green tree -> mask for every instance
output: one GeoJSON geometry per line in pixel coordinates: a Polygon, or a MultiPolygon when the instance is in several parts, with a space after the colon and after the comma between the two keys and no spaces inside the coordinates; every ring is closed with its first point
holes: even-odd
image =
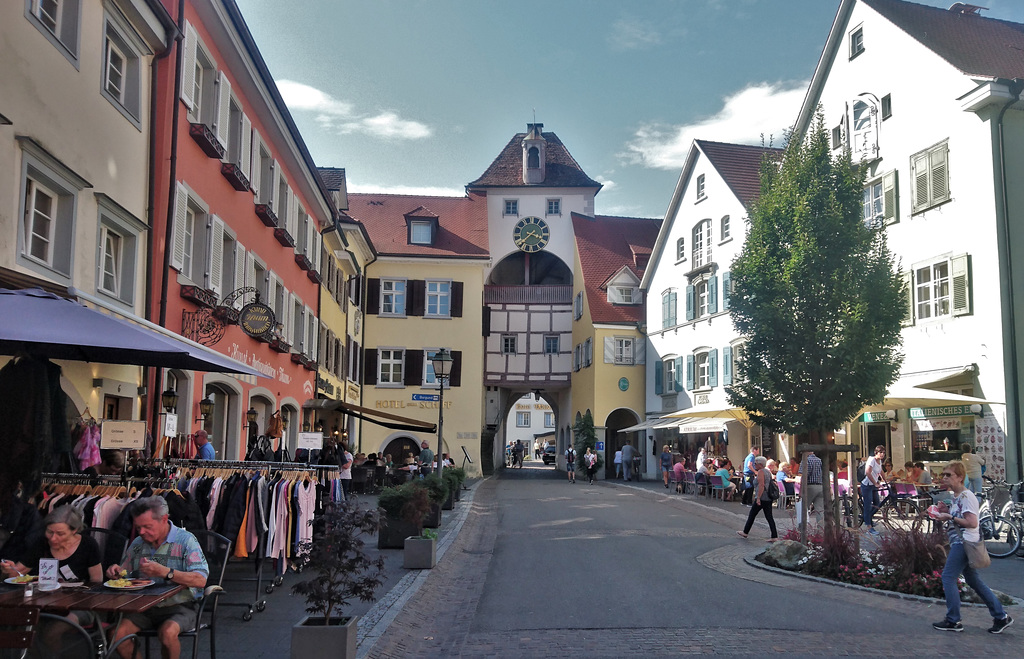
{"type": "Polygon", "coordinates": [[[591,412],[588,410],[585,415],[581,416],[575,423],[572,428],[575,440],[574,444],[577,454],[577,468],[581,470],[585,471],[586,467],[583,457],[588,447],[598,456],[596,465],[599,470],[603,465],[603,456],[596,449],[597,438],[591,412]]]}
{"type": "Polygon", "coordinates": [[[880,402],[900,371],[900,325],[906,311],[906,291],[882,232],[864,224],[862,204],[866,165],[852,163],[848,150],[833,159],[821,112],[804,141],[792,140],[783,151],[781,162],[763,162],[760,198],[752,204],[748,237],[731,270],[733,289],[730,299],[733,322],[746,340],[736,382],[728,393],[731,403],[745,409],[754,421],[775,431],[822,436],[852,418],[863,406],[880,402]]]}

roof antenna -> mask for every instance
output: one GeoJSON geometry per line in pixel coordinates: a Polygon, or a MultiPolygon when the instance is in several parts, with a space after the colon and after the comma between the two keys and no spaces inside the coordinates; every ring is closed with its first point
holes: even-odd
{"type": "Polygon", "coordinates": [[[537,109],[533,108],[533,123],[536,124],[536,110],[537,109]]]}

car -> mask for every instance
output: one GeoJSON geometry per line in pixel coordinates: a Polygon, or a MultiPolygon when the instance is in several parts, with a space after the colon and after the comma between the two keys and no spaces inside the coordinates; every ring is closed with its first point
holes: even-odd
{"type": "Polygon", "coordinates": [[[556,459],[556,447],[549,445],[544,448],[542,459],[545,465],[554,464],[556,459]]]}

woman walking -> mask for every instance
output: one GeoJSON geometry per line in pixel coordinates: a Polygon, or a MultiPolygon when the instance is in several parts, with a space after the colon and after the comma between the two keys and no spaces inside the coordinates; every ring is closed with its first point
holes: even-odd
{"type": "Polygon", "coordinates": [[[947,607],[946,618],[932,625],[936,630],[959,632],[963,631],[960,613],[960,599],[958,587],[958,578],[962,573],[966,582],[986,604],[993,619],[993,625],[987,630],[994,634],[1000,633],[1012,623],[1012,618],[1006,614],[1000,602],[981,579],[976,569],[970,566],[964,542],[975,543],[980,542],[978,523],[979,504],[974,493],[966,489],[964,483],[966,472],[964,464],[959,461],[952,461],[944,468],[941,475],[942,481],[954,495],[948,511],[934,515],[935,520],[946,522],[946,529],[950,542],[950,548],[942,575],[942,581],[947,607]]]}
{"type": "Polygon", "coordinates": [[[770,543],[778,540],[778,535],[772,512],[772,502],[768,494],[769,481],[773,478],[766,467],[767,459],[763,456],[758,455],[754,460],[755,474],[754,494],[751,508],[743,531],[736,531],[740,537],[747,538],[756,517],[759,512],[763,511],[771,533],[770,543]]]}
{"type": "Polygon", "coordinates": [[[592,452],[591,448],[588,445],[585,455],[583,456],[587,471],[588,482],[592,484],[596,473],[597,465],[597,457],[596,453],[592,452]]]}
{"type": "Polygon", "coordinates": [[[673,464],[673,456],[669,445],[665,443],[660,457],[662,474],[663,475],[664,485],[666,489],[669,487],[669,479],[672,472],[673,464]]]}

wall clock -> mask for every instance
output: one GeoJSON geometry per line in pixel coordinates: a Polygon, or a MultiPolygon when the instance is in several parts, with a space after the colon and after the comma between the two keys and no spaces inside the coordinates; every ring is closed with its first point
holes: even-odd
{"type": "Polygon", "coordinates": [[[545,248],[550,238],[550,230],[545,221],[537,217],[525,217],[516,224],[513,231],[513,239],[517,248],[524,252],[530,253],[537,252],[545,248]]]}

